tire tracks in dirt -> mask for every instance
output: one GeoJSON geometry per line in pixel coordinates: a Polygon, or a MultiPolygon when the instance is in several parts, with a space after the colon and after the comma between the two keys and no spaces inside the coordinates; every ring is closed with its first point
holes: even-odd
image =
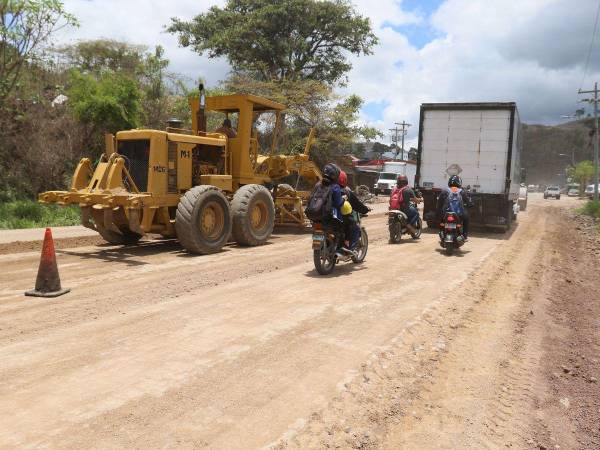
{"type": "Polygon", "coordinates": [[[531,295],[538,289],[542,268],[535,268],[540,257],[549,214],[545,209],[533,207],[513,235],[487,259],[488,263],[461,285],[437,302],[419,318],[401,332],[396,340],[372,355],[352,380],[344,384],[339,395],[322,411],[315,412],[308,423],[300,429],[292,429],[271,447],[278,448],[350,447],[355,448],[495,448],[507,445],[524,446],[530,437],[529,415],[536,402],[535,381],[529,366],[538,364],[540,340],[529,342],[525,339],[531,295]]]}

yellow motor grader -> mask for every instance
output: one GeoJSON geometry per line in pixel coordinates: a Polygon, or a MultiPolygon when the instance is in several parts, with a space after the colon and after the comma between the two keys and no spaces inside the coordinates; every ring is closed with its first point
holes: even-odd
{"type": "Polygon", "coordinates": [[[277,182],[294,174],[313,185],[322,177],[319,168],[308,158],[313,132],[308,137],[304,153],[297,155],[276,155],[277,132],[285,106],[261,97],[245,94],[205,97],[202,87],[200,97],[189,100],[192,113],[192,130],[183,130],[173,121],[165,130],[133,129],[106,136],[106,150],[94,169],[89,158],[82,158],[75,171],[69,191],[50,191],[38,194],[41,203],[80,204],[82,225],[97,231],[106,241],[116,244],[134,244],[147,232],[177,238],[188,252],[203,254],[217,252],[232,238],[240,244],[253,246],[265,243],[271,235],[275,223],[305,225],[303,201],[309,194],[277,182]],[[226,116],[237,114],[237,136],[230,138],[224,134],[206,131],[207,111],[221,112],[226,116]],[[274,113],[276,118],[271,147],[266,155],[260,154],[258,133],[253,126],[256,117],[265,112],[274,113]]]}

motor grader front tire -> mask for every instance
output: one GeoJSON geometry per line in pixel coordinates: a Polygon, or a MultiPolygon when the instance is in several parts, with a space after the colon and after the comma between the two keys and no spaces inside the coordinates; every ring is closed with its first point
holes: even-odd
{"type": "Polygon", "coordinates": [[[228,199],[216,186],[203,185],[194,187],[186,192],[181,198],[177,208],[175,226],[177,237],[182,246],[190,253],[199,254],[208,254],[220,251],[227,241],[231,232],[232,222],[228,199]]]}
{"type": "Polygon", "coordinates": [[[275,206],[271,195],[268,189],[261,185],[253,184],[243,186],[235,193],[231,204],[233,220],[233,238],[239,245],[256,246],[264,244],[269,238],[273,230],[275,217],[275,206]]]}

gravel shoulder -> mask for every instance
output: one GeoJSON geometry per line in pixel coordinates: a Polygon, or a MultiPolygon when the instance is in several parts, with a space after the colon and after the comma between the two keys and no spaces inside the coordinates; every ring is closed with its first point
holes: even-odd
{"type": "Polygon", "coordinates": [[[315,275],[308,234],[276,234],[268,245],[251,249],[229,245],[223,253],[198,257],[186,255],[175,241],[146,241],[134,248],[99,245],[67,247],[57,250],[63,284],[73,292],[57,299],[24,299],[21,293],[34,283],[40,250],[0,254],[0,361],[0,416],[0,447],[125,448],[469,448],[548,446],[554,440],[565,449],[597,441],[584,411],[598,399],[593,360],[599,349],[590,335],[598,325],[596,309],[585,298],[599,298],[598,289],[577,269],[573,275],[560,265],[574,255],[584,265],[588,243],[578,248],[575,241],[559,245],[561,230],[570,225],[561,210],[573,208],[574,202],[549,203],[534,198],[512,235],[475,234],[457,257],[448,257],[438,249],[435,233],[424,233],[421,241],[389,246],[385,218],[380,210],[364,221],[371,243],[365,264],[341,266],[329,278],[315,275]],[[560,276],[551,277],[553,266],[588,290],[561,289],[560,276]],[[565,309],[574,292],[581,292],[580,314],[565,309]],[[575,356],[555,349],[558,344],[565,352],[580,348],[586,363],[568,361],[575,356]],[[563,365],[581,375],[547,378],[563,365]],[[568,396],[568,408],[559,401],[568,396]]]}

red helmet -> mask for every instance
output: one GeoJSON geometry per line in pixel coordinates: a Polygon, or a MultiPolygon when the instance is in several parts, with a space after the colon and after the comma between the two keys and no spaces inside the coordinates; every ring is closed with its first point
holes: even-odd
{"type": "Polygon", "coordinates": [[[338,184],[341,186],[339,187],[345,188],[347,185],[347,174],[342,170],[339,175],[338,182],[338,184]]]}

